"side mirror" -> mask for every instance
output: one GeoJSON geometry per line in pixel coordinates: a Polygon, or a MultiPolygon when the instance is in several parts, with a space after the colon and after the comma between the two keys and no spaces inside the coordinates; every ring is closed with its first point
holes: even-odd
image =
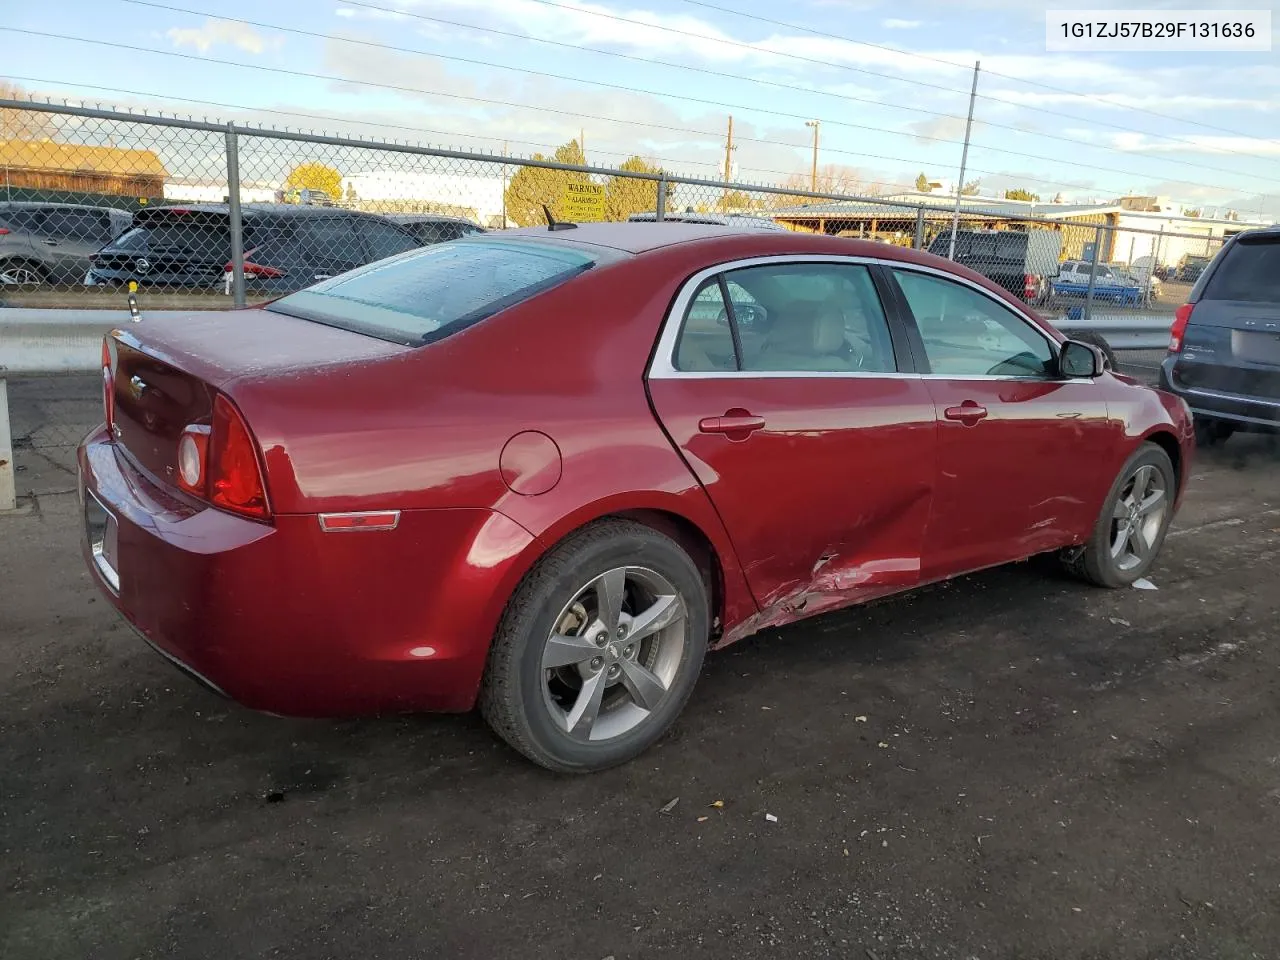
{"type": "Polygon", "coordinates": [[[1101,352],[1090,345],[1079,341],[1067,340],[1062,346],[1059,356],[1059,368],[1061,375],[1067,378],[1095,378],[1101,375],[1105,367],[1105,362],[1101,352]]]}

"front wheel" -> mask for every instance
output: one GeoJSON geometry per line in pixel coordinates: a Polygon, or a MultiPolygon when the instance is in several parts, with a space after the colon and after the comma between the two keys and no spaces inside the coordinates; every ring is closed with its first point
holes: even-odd
{"type": "Polygon", "coordinates": [[[1177,478],[1168,455],[1157,445],[1148,442],[1132,455],[1121,470],[1108,495],[1089,541],[1084,546],[1072,548],[1063,555],[1069,571],[1096,585],[1111,588],[1128,586],[1147,575],[1154,563],[1172,520],[1177,478]]]}
{"type": "Polygon", "coordinates": [[[606,520],[583,529],[547,554],[516,589],[494,639],[480,696],[481,711],[492,728],[511,746],[541,766],[560,772],[592,772],[620,764],[640,754],[662,736],[685,705],[700,672],[707,645],[709,626],[707,590],[697,566],[676,542],[650,528],[628,521],[606,520]]]}

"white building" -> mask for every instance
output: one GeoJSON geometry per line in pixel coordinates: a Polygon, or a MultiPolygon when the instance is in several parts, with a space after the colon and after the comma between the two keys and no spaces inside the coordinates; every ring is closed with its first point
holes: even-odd
{"type": "Polygon", "coordinates": [[[502,226],[505,186],[503,176],[488,176],[391,170],[372,170],[345,176],[342,181],[342,200],[344,205],[352,205],[377,212],[438,212],[466,216],[487,227],[502,226]]]}
{"type": "MultiPolygon", "coordinates": [[[[175,179],[166,181],[164,188],[164,200],[169,201],[183,201],[195,203],[226,203],[228,191],[226,183],[175,179]]],[[[246,183],[241,185],[240,190],[241,203],[268,203],[274,201],[276,188],[271,185],[246,183]]]]}

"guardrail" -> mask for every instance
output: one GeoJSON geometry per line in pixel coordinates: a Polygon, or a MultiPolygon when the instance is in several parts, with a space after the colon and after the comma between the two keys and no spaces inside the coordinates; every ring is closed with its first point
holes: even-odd
{"type": "MultiPolygon", "coordinates": [[[[7,377],[39,376],[93,373],[99,369],[102,337],[111,330],[135,322],[126,310],[46,310],[7,308],[0,314],[0,513],[17,508],[13,450],[7,395],[7,377]]],[[[1051,320],[1062,332],[1090,331],[1103,336],[1115,351],[1161,349],[1167,345],[1172,316],[1142,316],[1122,314],[1095,314],[1088,318],[1067,316],[1051,320]]],[[[182,316],[183,311],[147,311],[145,317],[182,316]]]]}

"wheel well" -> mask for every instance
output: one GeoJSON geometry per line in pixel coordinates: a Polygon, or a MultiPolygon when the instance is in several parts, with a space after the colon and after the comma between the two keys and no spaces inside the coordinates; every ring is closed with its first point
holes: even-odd
{"type": "Polygon", "coordinates": [[[1168,455],[1174,468],[1175,482],[1180,484],[1182,480],[1181,467],[1181,450],[1177,440],[1171,432],[1159,431],[1147,437],[1146,441],[1157,445],[1168,455]]]}
{"type": "Polygon", "coordinates": [[[7,266],[19,265],[29,267],[43,278],[48,278],[49,274],[47,269],[40,261],[26,257],[20,256],[13,256],[0,258],[0,270],[7,266]]]}
{"type": "Polygon", "coordinates": [[[643,524],[675,540],[689,555],[702,573],[708,595],[712,620],[712,630],[713,636],[722,624],[724,597],[724,586],[721,562],[711,541],[698,526],[678,514],[656,509],[638,509],[615,513],[610,516],[643,524]]]}

